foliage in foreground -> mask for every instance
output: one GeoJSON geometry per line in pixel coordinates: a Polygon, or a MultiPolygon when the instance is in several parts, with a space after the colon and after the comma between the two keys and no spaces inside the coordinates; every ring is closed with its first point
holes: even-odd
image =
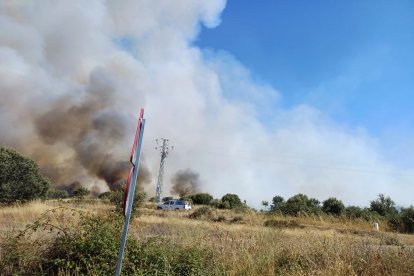
{"type": "MultiPolygon", "coordinates": [[[[115,206],[115,212],[120,215],[123,214],[124,195],[125,191],[125,187],[122,187],[115,191],[109,192],[110,194],[108,195],[110,202],[114,204],[115,206]]],[[[131,217],[132,218],[139,216],[139,207],[144,201],[147,193],[136,190],[134,195],[134,199],[132,204],[132,208],[131,217]]]]}
{"type": "MultiPolygon", "coordinates": [[[[414,275],[414,249],[406,236],[380,234],[371,236],[341,232],[334,234],[317,230],[301,230],[295,221],[275,216],[270,219],[257,213],[257,218],[264,218],[265,227],[251,226],[247,224],[234,227],[230,224],[214,223],[202,218],[204,214],[218,211],[208,207],[199,212],[203,221],[198,222],[182,217],[177,211],[153,220],[147,217],[139,227],[139,240],[134,240],[133,235],[129,236],[122,275],[414,275]],[[163,237],[154,238],[155,234],[163,237]]],[[[123,218],[114,215],[104,216],[93,215],[66,208],[60,207],[46,213],[19,235],[4,240],[0,245],[0,275],[114,275],[123,218]]],[[[224,210],[228,216],[236,215],[235,211],[224,210]]],[[[138,223],[132,223],[133,228],[138,223]]]]}
{"type": "MultiPolygon", "coordinates": [[[[59,208],[47,212],[18,235],[1,244],[0,251],[0,275],[55,275],[59,274],[80,275],[113,275],[115,271],[118,251],[120,243],[123,220],[118,216],[103,216],[91,215],[71,209],[59,208]],[[52,224],[51,214],[57,212],[68,212],[72,212],[74,216],[79,216],[79,223],[72,225],[52,224]],[[41,238],[46,234],[47,238],[41,238]]],[[[149,238],[140,242],[129,238],[127,244],[122,271],[123,275],[210,275],[214,271],[210,252],[202,251],[198,248],[191,248],[180,245],[174,245],[167,240],[159,238],[149,238]]]]}
{"type": "Polygon", "coordinates": [[[49,180],[40,173],[38,166],[34,161],[29,158],[23,156],[13,149],[2,147],[0,149],[0,203],[5,204],[11,204],[17,202],[25,202],[45,196],[50,185],[49,180]]]}

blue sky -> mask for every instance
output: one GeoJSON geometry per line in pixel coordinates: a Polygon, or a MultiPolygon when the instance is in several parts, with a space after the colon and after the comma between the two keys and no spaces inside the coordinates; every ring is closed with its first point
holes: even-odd
{"type": "Polygon", "coordinates": [[[211,29],[203,28],[196,44],[204,49],[223,50],[230,53],[250,70],[255,78],[268,83],[282,94],[282,106],[289,107],[304,103],[316,107],[339,123],[351,127],[363,127],[372,135],[379,138],[384,144],[406,143],[414,137],[414,1],[287,1],[265,0],[259,1],[229,0],[222,16],[222,22],[218,27],[211,29]]]}
{"type": "MultiPolygon", "coordinates": [[[[347,203],[365,206],[380,193],[387,194],[404,207],[412,204],[414,169],[414,113],[413,108],[414,77],[414,1],[351,0],[343,1],[292,0],[278,1],[213,0],[203,1],[72,1],[45,4],[39,0],[28,6],[16,1],[9,1],[10,12],[0,13],[0,95],[4,104],[0,106],[0,129],[14,129],[0,134],[0,142],[12,146],[36,160],[41,168],[58,167],[55,183],[80,181],[103,191],[108,188],[102,177],[91,170],[89,162],[79,162],[85,146],[105,147],[103,159],[110,155],[116,160],[126,160],[135,131],[137,110],[144,105],[148,121],[143,148],[146,168],[155,176],[159,168],[159,155],[154,150],[154,140],[163,136],[171,140],[175,150],[169,157],[165,177],[166,183],[177,171],[189,168],[199,173],[203,190],[218,198],[227,193],[236,193],[254,207],[278,194],[287,198],[299,192],[323,200],[334,195],[347,203]],[[84,130],[74,125],[64,127],[71,135],[59,135],[59,141],[52,145],[40,134],[38,120],[57,110],[71,110],[72,106],[87,104],[92,100],[103,101],[82,126],[94,126],[84,130]],[[94,123],[108,118],[108,113],[113,118],[125,118],[125,135],[114,142],[104,141],[94,123]],[[31,144],[25,143],[29,136],[31,144]]],[[[151,194],[155,191],[154,178],[146,190],[151,194]]],[[[62,124],[59,120],[52,120],[49,129],[62,124]]]]}

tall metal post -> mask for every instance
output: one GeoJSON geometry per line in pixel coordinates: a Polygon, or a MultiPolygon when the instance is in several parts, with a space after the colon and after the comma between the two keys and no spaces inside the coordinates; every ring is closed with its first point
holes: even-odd
{"type": "Polygon", "coordinates": [[[144,109],[141,109],[141,111],[139,119],[134,142],[131,153],[130,160],[132,166],[129,174],[124,197],[125,219],[122,235],[121,243],[118,254],[118,259],[116,271],[116,276],[120,276],[126,243],[129,224],[131,216],[132,207],[135,191],[136,182],[137,182],[139,164],[142,145],[143,136],[145,124],[145,119],[143,119],[144,109]]]}
{"type": "MultiPolygon", "coordinates": [[[[164,138],[162,138],[156,140],[157,145],[156,149],[160,151],[161,158],[159,171],[157,184],[156,189],[156,202],[159,203],[161,202],[161,196],[163,183],[164,167],[165,158],[168,156],[170,150],[169,145],[169,140],[164,138]]],[[[173,147],[171,147],[172,151],[173,147]]]]}

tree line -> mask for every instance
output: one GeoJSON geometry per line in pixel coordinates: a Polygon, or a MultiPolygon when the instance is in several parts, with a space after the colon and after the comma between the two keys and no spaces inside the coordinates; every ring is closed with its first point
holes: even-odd
{"type": "Polygon", "coordinates": [[[352,219],[362,219],[368,222],[372,222],[381,220],[386,222],[390,228],[396,231],[410,233],[414,233],[414,206],[397,208],[395,203],[390,197],[380,193],[378,197],[370,202],[370,206],[362,208],[358,206],[345,206],[341,200],[334,197],[331,197],[322,202],[317,199],[309,197],[303,194],[297,194],[286,200],[281,196],[278,195],[274,196],[270,205],[268,201],[262,201],[262,205],[265,207],[265,211],[282,215],[297,216],[304,214],[326,215],[330,215],[338,217],[343,216],[352,219]]]}
{"type": "MultiPolygon", "coordinates": [[[[356,206],[345,206],[341,200],[334,197],[331,197],[322,202],[317,199],[309,197],[303,194],[297,194],[286,200],[280,195],[274,196],[270,205],[268,201],[261,201],[265,212],[289,216],[298,216],[302,214],[327,215],[335,216],[339,217],[344,216],[351,219],[361,219],[371,222],[380,220],[385,221],[391,229],[401,232],[414,233],[414,206],[397,208],[395,202],[388,196],[381,194],[375,199],[370,202],[370,206],[363,208],[356,206]]],[[[0,204],[6,205],[18,202],[26,202],[38,198],[52,198],[83,197],[90,192],[79,183],[73,183],[69,189],[63,191],[50,187],[50,181],[40,173],[37,163],[29,158],[23,156],[13,149],[5,147],[0,147],[0,204]]],[[[246,202],[241,200],[237,194],[226,194],[220,199],[214,199],[213,196],[207,193],[195,193],[197,194],[187,195],[182,198],[196,204],[209,205],[215,208],[226,209],[248,209],[246,202]]],[[[136,201],[142,202],[144,195],[137,195],[140,199],[136,201]]]]}

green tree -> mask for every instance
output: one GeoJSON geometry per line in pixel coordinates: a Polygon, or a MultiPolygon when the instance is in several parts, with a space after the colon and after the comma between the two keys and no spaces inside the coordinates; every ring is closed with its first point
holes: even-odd
{"type": "Polygon", "coordinates": [[[352,206],[352,205],[345,208],[345,215],[349,218],[354,219],[363,217],[363,209],[361,207],[357,206],[352,206]]]}
{"type": "Polygon", "coordinates": [[[400,216],[403,226],[402,232],[403,231],[409,233],[414,233],[414,207],[412,206],[408,207],[410,208],[402,208],[401,211],[400,216]]]}
{"type": "Polygon", "coordinates": [[[278,195],[277,195],[273,197],[271,207],[270,205],[270,210],[273,212],[281,211],[283,208],[285,204],[285,201],[283,197],[278,195]]]}
{"type": "Polygon", "coordinates": [[[342,214],[344,212],[345,208],[345,207],[342,201],[334,197],[330,197],[332,198],[329,198],[323,202],[322,210],[326,213],[328,214],[332,214],[338,216],[342,214]]]}
{"type": "MultiPolygon", "coordinates": [[[[121,187],[117,190],[111,192],[110,201],[111,202],[115,205],[115,212],[120,215],[123,214],[123,209],[124,197],[125,187],[121,187]]],[[[138,209],[140,205],[144,202],[146,196],[145,192],[141,192],[137,190],[136,190],[134,195],[134,199],[132,205],[131,217],[137,217],[139,214],[138,209]]]]}
{"type": "Polygon", "coordinates": [[[267,201],[262,201],[261,203],[264,207],[264,211],[267,211],[267,207],[269,206],[269,202],[267,201]]]}
{"type": "Polygon", "coordinates": [[[210,204],[213,200],[214,199],[213,196],[207,193],[199,193],[191,195],[190,195],[186,197],[192,201],[192,203],[202,205],[206,205],[210,204]]]}
{"type": "Polygon", "coordinates": [[[320,208],[320,206],[321,202],[317,199],[313,198],[311,198],[307,201],[309,202],[307,203],[309,207],[314,208],[320,208]]]}
{"type": "Polygon", "coordinates": [[[285,203],[285,201],[283,197],[278,195],[277,195],[273,197],[272,202],[272,207],[279,207],[285,203]]]}
{"type": "Polygon", "coordinates": [[[287,200],[285,205],[283,209],[284,214],[292,215],[296,216],[297,215],[301,212],[305,212],[309,211],[308,198],[306,195],[302,194],[297,194],[287,200]]]}
{"type": "Polygon", "coordinates": [[[241,207],[243,204],[240,199],[238,195],[234,194],[227,194],[222,197],[221,201],[225,209],[233,209],[237,207],[241,207]]]}
{"type": "Polygon", "coordinates": [[[379,216],[377,212],[373,212],[368,208],[363,208],[356,206],[349,206],[347,207],[346,207],[344,212],[347,217],[352,219],[361,218],[367,221],[375,221],[379,220],[379,216]]]}
{"type": "Polygon", "coordinates": [[[23,156],[13,149],[2,147],[0,149],[0,203],[5,204],[10,204],[18,201],[21,202],[26,202],[38,198],[45,197],[50,185],[49,180],[40,173],[38,166],[34,161],[29,158],[23,156]]]}
{"type": "Polygon", "coordinates": [[[398,213],[396,208],[395,207],[395,203],[390,197],[386,197],[382,194],[379,194],[377,199],[370,202],[370,210],[373,211],[377,212],[379,215],[384,216],[391,216],[397,213],[398,213]]]}
{"type": "Polygon", "coordinates": [[[73,190],[73,196],[78,198],[82,199],[90,193],[90,191],[86,188],[82,186],[81,186],[77,187],[77,188],[73,190]]]}

